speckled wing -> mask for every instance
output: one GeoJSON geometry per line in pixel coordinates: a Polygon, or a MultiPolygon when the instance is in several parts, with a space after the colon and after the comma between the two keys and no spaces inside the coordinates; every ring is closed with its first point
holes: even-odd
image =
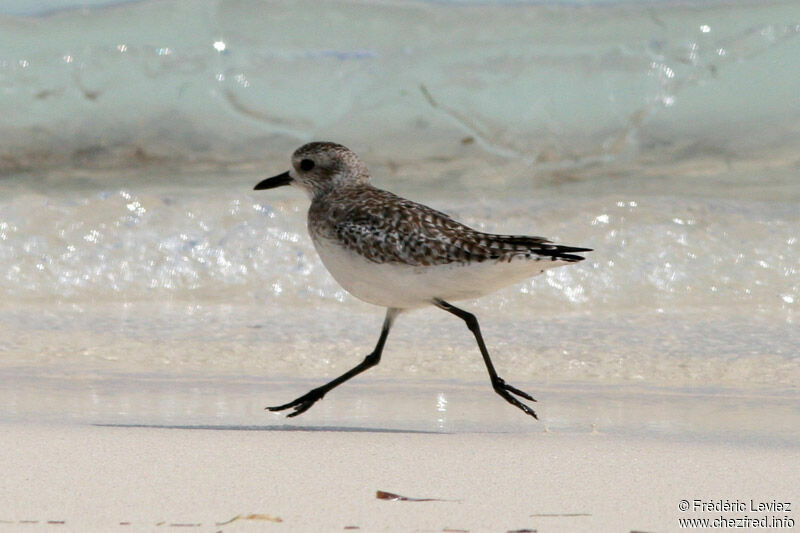
{"type": "Polygon", "coordinates": [[[318,213],[329,220],[328,231],[310,226],[310,230],[330,239],[376,263],[397,263],[415,266],[425,266],[458,263],[463,264],[488,261],[510,261],[516,258],[570,262],[576,262],[585,259],[572,253],[590,249],[555,245],[543,237],[488,234],[474,230],[431,208],[399,197],[387,191],[370,187],[356,191],[341,191],[348,199],[331,197],[324,209],[325,213],[318,213]]]}

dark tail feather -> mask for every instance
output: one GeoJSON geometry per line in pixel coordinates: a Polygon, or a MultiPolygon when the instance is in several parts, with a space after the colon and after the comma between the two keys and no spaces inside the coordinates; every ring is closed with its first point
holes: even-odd
{"type": "Polygon", "coordinates": [[[523,247],[538,255],[542,256],[551,257],[553,261],[559,260],[569,262],[577,262],[586,259],[582,256],[573,253],[594,251],[590,248],[566,246],[553,244],[548,240],[541,237],[515,236],[503,236],[503,241],[511,245],[523,247]]]}
{"type": "Polygon", "coordinates": [[[578,255],[574,255],[573,252],[588,252],[593,250],[589,248],[575,247],[555,245],[554,245],[532,250],[539,255],[551,257],[553,261],[557,260],[569,262],[578,262],[584,260],[585,257],[578,255]]]}

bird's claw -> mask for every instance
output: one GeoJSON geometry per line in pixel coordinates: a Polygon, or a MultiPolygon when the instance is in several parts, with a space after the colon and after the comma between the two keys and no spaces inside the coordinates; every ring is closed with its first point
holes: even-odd
{"type": "Polygon", "coordinates": [[[532,396],[508,384],[501,378],[497,377],[492,383],[494,390],[502,397],[511,404],[517,407],[527,414],[538,420],[538,417],[533,409],[519,401],[519,400],[510,394],[514,394],[524,399],[534,402],[537,402],[532,396]]]}
{"type": "Polygon", "coordinates": [[[322,399],[325,394],[317,389],[313,389],[304,395],[288,403],[279,406],[269,407],[265,409],[273,412],[282,411],[288,409],[293,409],[293,412],[289,413],[286,417],[295,417],[305,412],[318,401],[322,399]]]}

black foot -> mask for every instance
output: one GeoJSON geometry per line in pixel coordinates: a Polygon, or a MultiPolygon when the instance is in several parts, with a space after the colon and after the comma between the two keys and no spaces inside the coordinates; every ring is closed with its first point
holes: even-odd
{"type": "Polygon", "coordinates": [[[286,416],[288,417],[295,417],[305,412],[316,402],[322,399],[325,393],[317,389],[313,389],[306,394],[284,405],[266,408],[267,410],[275,412],[292,408],[295,410],[286,416]]]}
{"type": "Polygon", "coordinates": [[[524,404],[510,394],[510,392],[524,399],[531,401],[536,402],[534,398],[528,394],[508,384],[501,378],[497,377],[492,383],[494,390],[508,402],[522,410],[522,411],[538,420],[538,417],[533,409],[524,404]]]}

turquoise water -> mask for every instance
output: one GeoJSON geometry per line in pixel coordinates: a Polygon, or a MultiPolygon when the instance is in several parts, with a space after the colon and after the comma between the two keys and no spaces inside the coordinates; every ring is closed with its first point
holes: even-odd
{"type": "MultiPolygon", "coordinates": [[[[798,312],[800,301],[800,84],[800,10],[794,2],[642,2],[492,3],[424,2],[362,3],[214,2],[136,2],[52,11],[50,4],[21,14],[9,5],[0,20],[0,140],[0,379],[10,418],[52,417],[33,405],[38,396],[50,407],[65,399],[63,416],[134,422],[139,389],[153,392],[155,399],[140,414],[151,423],[185,416],[201,423],[250,415],[257,424],[264,404],[284,401],[354,365],[375,344],[383,311],[349,297],[323,269],[305,232],[306,199],[294,190],[252,192],[255,182],[286,170],[291,150],[310,139],[333,139],[357,151],[373,171],[375,184],[433,206],[485,231],[532,234],[595,249],[582,264],[563,268],[463,306],[477,313],[497,366],[510,383],[551,396],[539,409],[557,427],[619,426],[625,418],[558,410],[559,390],[627,390],[645,396],[729,399],[752,416],[760,398],[775,398],[796,415],[800,370],[798,312]],[[196,383],[213,383],[213,403],[193,396],[196,383]]],[[[480,426],[495,411],[483,411],[468,423],[460,402],[489,401],[481,409],[513,409],[485,393],[484,370],[470,333],[454,318],[432,309],[400,316],[382,361],[361,383],[390,383],[392,391],[422,384],[414,413],[453,413],[439,428],[480,426]]],[[[391,416],[374,406],[368,391],[357,401],[372,417],[391,416]]],[[[677,412],[668,412],[669,428],[686,429],[677,412]]],[[[315,406],[323,420],[341,415],[315,406]]]]}
{"type": "Polygon", "coordinates": [[[333,139],[398,163],[426,159],[475,157],[485,165],[492,158],[550,170],[611,163],[662,164],[699,160],[712,164],[761,156],[792,159],[798,140],[798,87],[800,8],[794,1],[492,3],[386,2],[369,3],[224,0],[191,2],[173,0],[111,3],[72,9],[38,10],[24,17],[11,4],[0,18],[0,109],[3,113],[0,170],[100,166],[126,167],[167,161],[179,165],[260,163],[280,157],[311,138],[333,139]]]}

